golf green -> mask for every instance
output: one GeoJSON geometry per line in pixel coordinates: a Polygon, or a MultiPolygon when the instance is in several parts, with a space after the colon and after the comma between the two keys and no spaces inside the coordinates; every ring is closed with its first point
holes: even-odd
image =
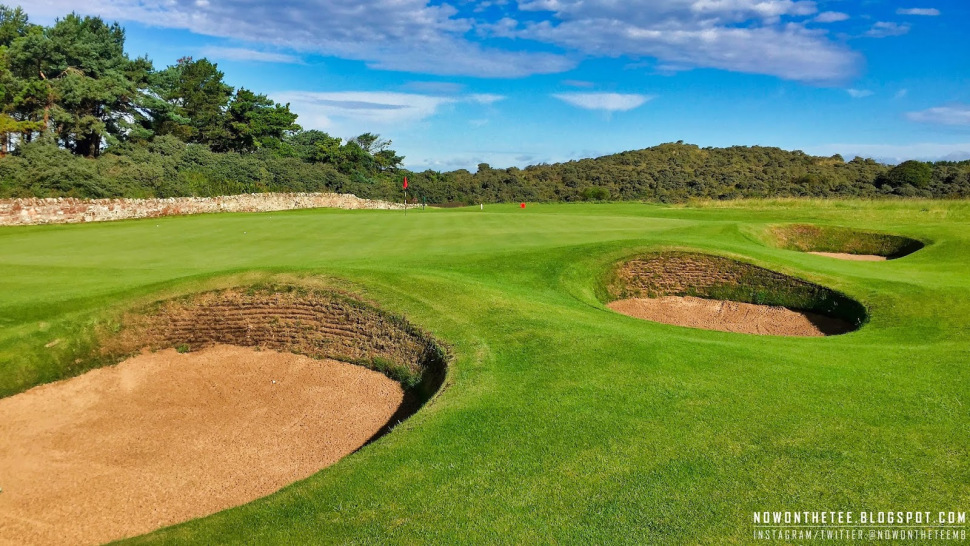
{"type": "Polygon", "coordinates": [[[778,200],[667,206],[637,204],[503,205],[446,210],[380,211],[307,210],[281,213],[206,215],[94,224],[0,228],[0,397],[109,363],[95,357],[99,338],[125,309],[184,294],[253,283],[305,284],[346,290],[435,335],[453,354],[445,386],[431,402],[388,434],[312,477],[249,504],[133,539],[153,543],[699,543],[745,543],[757,538],[753,514],[770,511],[933,511],[967,511],[970,500],[970,203],[964,201],[854,201],[778,200]],[[859,330],[844,335],[809,338],[759,336],[684,328],[630,318],[607,309],[607,275],[619,261],[654,250],[702,252],[737,259],[837,291],[866,306],[868,318],[859,330]],[[771,228],[789,223],[840,226],[909,237],[926,245],[906,257],[880,262],[845,261],[773,246],[771,228]]]}

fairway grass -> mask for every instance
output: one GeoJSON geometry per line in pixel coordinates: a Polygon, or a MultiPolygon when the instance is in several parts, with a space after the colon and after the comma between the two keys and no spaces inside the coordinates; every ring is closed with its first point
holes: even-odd
{"type": "Polygon", "coordinates": [[[449,346],[454,356],[445,386],[432,401],[396,429],[333,466],[261,500],[134,539],[135,543],[653,543],[747,543],[753,540],[752,514],[757,511],[968,511],[970,502],[970,203],[934,201],[887,202],[772,200],[666,206],[635,204],[541,205],[399,212],[314,210],[256,214],[218,214],[85,225],[0,228],[0,397],[109,363],[94,359],[98,332],[109,332],[121,311],[150,302],[206,290],[257,283],[301,284],[350,291],[433,334],[449,346]],[[605,283],[616,263],[644,253],[669,250],[703,252],[738,259],[836,290],[865,305],[870,319],[860,330],[840,336],[812,338],[767,337],[692,329],[639,320],[609,311],[605,283]],[[778,224],[819,224],[901,235],[928,243],[915,254],[885,262],[841,261],[771,246],[768,229],[778,224]]]}

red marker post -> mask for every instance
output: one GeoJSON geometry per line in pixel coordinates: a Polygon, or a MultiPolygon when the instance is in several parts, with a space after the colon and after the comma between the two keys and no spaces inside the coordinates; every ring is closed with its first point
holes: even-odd
{"type": "Polygon", "coordinates": [[[408,187],[408,181],[406,175],[403,179],[404,204],[404,208],[405,214],[406,217],[407,207],[407,193],[406,191],[408,187]]]}
{"type": "Polygon", "coordinates": [[[520,208],[525,209],[526,207],[526,203],[522,202],[521,204],[520,202],[520,208]]]}

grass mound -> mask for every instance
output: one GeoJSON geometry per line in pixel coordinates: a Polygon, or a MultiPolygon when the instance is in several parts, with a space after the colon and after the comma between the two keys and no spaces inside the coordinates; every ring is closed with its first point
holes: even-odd
{"type": "Polygon", "coordinates": [[[900,258],[922,249],[925,245],[920,241],[902,236],[861,231],[842,227],[820,226],[808,224],[793,224],[773,227],[769,230],[769,238],[774,245],[785,249],[806,252],[821,252],[881,256],[891,259],[900,258]]]}
{"type": "Polygon", "coordinates": [[[827,288],[754,265],[723,257],[691,252],[660,252],[640,256],[622,263],[613,272],[607,289],[612,300],[635,298],[657,298],[667,296],[687,296],[752,304],[783,307],[798,311],[804,311],[844,320],[857,329],[865,322],[867,315],[864,306],[842,294],[827,288]]]}

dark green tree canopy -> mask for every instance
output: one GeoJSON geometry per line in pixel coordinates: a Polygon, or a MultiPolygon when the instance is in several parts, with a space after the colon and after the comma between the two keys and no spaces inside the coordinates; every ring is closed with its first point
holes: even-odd
{"type": "Polygon", "coordinates": [[[40,28],[29,23],[27,14],[20,7],[10,8],[0,4],[0,46],[9,47],[15,39],[25,36],[28,32],[32,31],[36,27],[38,31],[40,28]]]}
{"type": "Polygon", "coordinates": [[[279,105],[265,96],[243,88],[237,91],[230,104],[226,114],[224,140],[213,147],[217,151],[253,152],[262,147],[279,147],[286,135],[300,130],[300,126],[296,124],[297,115],[290,112],[289,105],[279,105]]]}
{"type": "Polygon", "coordinates": [[[931,165],[920,161],[911,160],[902,163],[891,169],[887,174],[885,178],[886,182],[892,187],[897,188],[908,185],[921,189],[926,188],[932,180],[933,176],[933,169],[931,165]]]}
{"type": "Polygon", "coordinates": [[[14,78],[18,80],[19,91],[13,105],[20,106],[19,117],[23,120],[40,122],[40,130],[53,133],[63,146],[77,154],[92,157],[99,155],[105,141],[110,138],[124,139],[141,92],[146,87],[150,64],[145,60],[131,61],[124,52],[124,31],[117,23],[109,25],[98,17],[82,17],[72,13],[41,32],[29,31],[11,42],[8,54],[9,65],[14,78]]]}
{"type": "Polygon", "coordinates": [[[215,64],[205,59],[195,60],[190,57],[183,57],[174,65],[151,76],[151,94],[161,102],[154,102],[150,117],[155,134],[172,134],[187,141],[214,146],[227,139],[224,116],[234,89],[223,81],[224,75],[215,64]]]}

